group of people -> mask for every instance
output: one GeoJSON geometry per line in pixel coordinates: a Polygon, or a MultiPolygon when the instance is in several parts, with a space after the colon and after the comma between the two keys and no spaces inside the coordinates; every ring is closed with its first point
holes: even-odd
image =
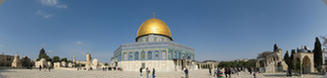
{"type": "Polygon", "coordinates": [[[102,67],[102,70],[105,71],[122,71],[122,69],[118,67],[102,67]]]}
{"type": "Polygon", "coordinates": [[[45,71],[48,70],[50,72],[52,68],[51,66],[45,66],[43,67],[39,66],[39,71],[42,71],[40,70],[45,69],[45,71]]]}
{"type": "MultiPolygon", "coordinates": [[[[149,78],[150,78],[150,74],[151,72],[150,68],[146,67],[145,69],[145,67],[141,67],[139,71],[140,73],[140,78],[146,78],[144,77],[149,78]],[[145,74],[145,75],[144,76],[144,74],[145,74]]],[[[152,78],[155,78],[156,76],[155,72],[155,68],[153,68],[152,71],[152,78]]]]}
{"type": "MultiPolygon", "coordinates": [[[[216,69],[209,68],[209,75],[212,76],[216,76],[217,78],[221,78],[225,77],[222,75],[224,74],[226,78],[231,78],[231,74],[235,74],[239,75],[239,72],[244,71],[246,70],[243,68],[229,67],[219,68],[219,67],[216,69]]],[[[252,68],[247,68],[248,71],[251,76],[252,74],[254,78],[256,77],[257,71],[256,71],[252,68]]]]}

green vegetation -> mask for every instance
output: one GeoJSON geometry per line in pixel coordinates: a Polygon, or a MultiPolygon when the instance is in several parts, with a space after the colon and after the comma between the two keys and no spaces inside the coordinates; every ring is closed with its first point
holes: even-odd
{"type": "MultiPolygon", "coordinates": [[[[322,48],[320,41],[318,37],[314,38],[316,39],[314,45],[314,51],[313,49],[314,57],[314,65],[316,68],[321,66],[322,64],[322,50],[321,46],[322,48]]],[[[318,70],[319,72],[319,69],[318,70]]]]}
{"type": "Polygon", "coordinates": [[[251,60],[244,62],[246,61],[226,61],[220,62],[218,66],[221,67],[255,67],[256,65],[256,60],[255,59],[251,59],[251,60]]]}
{"type": "Polygon", "coordinates": [[[291,60],[292,60],[289,55],[287,50],[284,56],[284,59],[285,63],[289,66],[287,67],[291,67],[292,63],[291,60]]]}
{"type": "Polygon", "coordinates": [[[44,48],[43,47],[40,51],[39,56],[37,60],[38,61],[43,58],[44,58],[48,61],[52,60],[51,59],[46,53],[44,48]]]}
{"type": "Polygon", "coordinates": [[[60,57],[58,56],[54,56],[52,59],[53,62],[60,62],[60,57]]]}
{"type": "Polygon", "coordinates": [[[24,68],[32,68],[34,64],[34,63],[31,59],[27,57],[23,57],[21,60],[22,66],[24,68]]]}

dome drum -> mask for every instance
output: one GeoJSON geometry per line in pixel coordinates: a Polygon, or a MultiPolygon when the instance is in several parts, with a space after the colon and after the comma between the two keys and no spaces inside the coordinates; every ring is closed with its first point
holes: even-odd
{"type": "Polygon", "coordinates": [[[172,41],[174,40],[170,37],[165,35],[159,34],[147,34],[145,35],[139,36],[135,39],[137,43],[138,42],[161,42],[172,41]]]}

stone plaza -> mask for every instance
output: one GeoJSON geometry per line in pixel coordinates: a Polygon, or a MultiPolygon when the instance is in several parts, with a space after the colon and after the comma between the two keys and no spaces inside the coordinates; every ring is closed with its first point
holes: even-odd
{"type": "MultiPolygon", "coordinates": [[[[140,72],[126,71],[106,71],[96,70],[88,71],[84,70],[80,71],[70,70],[65,70],[59,69],[48,71],[43,70],[41,71],[35,69],[29,70],[31,69],[15,69],[1,70],[0,68],[0,78],[140,78],[139,73],[140,72]]],[[[299,76],[287,77],[285,73],[259,73],[256,78],[326,78],[322,75],[306,74],[307,75],[299,76]]],[[[161,78],[184,78],[184,76],[183,72],[174,71],[172,72],[157,72],[156,77],[161,78]]],[[[204,70],[191,70],[189,76],[190,74],[190,78],[215,78],[217,77],[209,76],[208,70],[202,69],[204,70]]],[[[252,78],[254,77],[247,72],[239,72],[239,74],[232,74],[232,78],[252,78]]]]}

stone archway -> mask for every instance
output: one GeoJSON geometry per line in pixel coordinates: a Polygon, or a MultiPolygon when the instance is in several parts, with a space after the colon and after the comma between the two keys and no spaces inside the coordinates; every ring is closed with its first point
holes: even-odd
{"type": "MultiPolygon", "coordinates": [[[[313,60],[314,62],[313,58],[314,60],[313,55],[313,53],[303,52],[299,52],[295,54],[294,53],[294,58],[295,56],[294,60],[298,60],[297,59],[301,62],[298,64],[294,64],[296,65],[295,68],[299,68],[298,67],[302,70],[299,70],[303,72],[301,73],[310,73],[314,72],[314,64],[313,60]]],[[[295,61],[294,63],[296,63],[295,61]]]]}
{"type": "Polygon", "coordinates": [[[304,58],[302,60],[302,69],[304,74],[309,73],[310,73],[311,68],[311,64],[310,59],[308,56],[304,56],[304,58]]]}

